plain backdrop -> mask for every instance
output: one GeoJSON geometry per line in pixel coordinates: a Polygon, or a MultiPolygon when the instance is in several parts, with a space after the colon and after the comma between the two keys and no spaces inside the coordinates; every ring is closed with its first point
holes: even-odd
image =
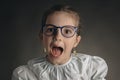
{"type": "Polygon", "coordinates": [[[38,35],[41,25],[41,18],[43,14],[44,11],[50,7],[55,4],[68,4],[72,6],[78,10],[80,12],[82,23],[83,28],[82,29],[82,39],[78,47],[77,48],[77,52],[78,52],[91,55],[99,56],[103,58],[104,58],[108,65],[109,69],[107,76],[107,80],[120,80],[120,76],[119,78],[120,72],[120,46],[119,48],[120,42],[120,5],[119,1],[111,0],[40,0],[36,1],[8,0],[3,0],[5,1],[0,1],[0,30],[0,44],[1,48],[0,53],[0,74],[1,80],[11,80],[12,73],[15,68],[21,65],[23,65],[27,64],[27,61],[33,58],[38,57],[40,57],[45,54],[43,54],[43,48],[38,35]]]}

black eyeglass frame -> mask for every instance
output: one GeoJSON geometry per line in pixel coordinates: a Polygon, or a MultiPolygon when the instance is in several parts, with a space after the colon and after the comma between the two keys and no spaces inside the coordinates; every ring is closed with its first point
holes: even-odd
{"type": "Polygon", "coordinates": [[[46,24],[43,28],[43,34],[46,34],[44,35],[49,36],[56,35],[58,28],[60,28],[61,33],[64,37],[69,38],[74,36],[75,34],[76,32],[77,34],[78,27],[73,26],[69,25],[62,26],[58,26],[51,24],[46,24]],[[62,32],[62,30],[64,27],[68,27],[74,30],[74,34],[70,36],[69,37],[64,35],[62,32]],[[54,27],[54,31],[51,35],[47,35],[44,31],[45,31],[44,28],[45,30],[47,26],[53,26],[54,27]]]}

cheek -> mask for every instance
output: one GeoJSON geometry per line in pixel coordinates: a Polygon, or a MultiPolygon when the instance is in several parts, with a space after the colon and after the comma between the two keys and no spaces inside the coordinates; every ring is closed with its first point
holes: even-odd
{"type": "Polygon", "coordinates": [[[50,43],[52,38],[50,37],[45,37],[44,35],[43,40],[43,44],[46,48],[50,43]]]}
{"type": "Polygon", "coordinates": [[[73,39],[69,39],[68,41],[67,39],[65,43],[66,47],[67,48],[70,50],[73,48],[74,44],[74,43],[73,39]]]}

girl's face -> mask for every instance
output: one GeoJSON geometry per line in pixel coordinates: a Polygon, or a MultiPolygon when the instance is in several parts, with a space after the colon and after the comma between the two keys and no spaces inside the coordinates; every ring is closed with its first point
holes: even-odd
{"type": "MultiPolygon", "coordinates": [[[[71,52],[73,48],[75,48],[78,44],[80,40],[81,37],[79,35],[78,37],[76,33],[71,37],[68,38],[68,37],[63,36],[62,32],[61,34],[61,28],[55,28],[57,29],[55,33],[54,34],[56,35],[50,35],[52,36],[44,35],[48,33],[44,32],[46,33],[43,33],[43,42],[44,46],[47,50],[48,56],[48,60],[49,60],[54,64],[62,64],[66,62],[70,59],[71,52]]],[[[58,12],[56,12],[48,16],[47,21],[46,19],[46,24],[50,24],[55,26],[54,27],[52,26],[47,26],[48,28],[54,28],[56,25],[56,27],[60,27],[64,26],[67,27],[68,25],[72,27],[73,30],[73,26],[76,27],[78,26],[78,23],[75,17],[76,16],[74,16],[71,14],[66,12],[60,11],[58,12]]],[[[54,30],[50,29],[48,31],[48,32],[52,32],[54,30]]],[[[65,33],[69,33],[70,32],[66,30],[65,33]]]]}

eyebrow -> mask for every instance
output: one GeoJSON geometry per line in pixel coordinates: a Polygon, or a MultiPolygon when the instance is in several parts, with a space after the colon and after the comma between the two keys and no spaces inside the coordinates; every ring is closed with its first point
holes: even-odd
{"type": "Polygon", "coordinates": [[[45,26],[49,26],[60,27],[66,27],[64,26],[71,27],[76,27],[77,29],[77,26],[67,25],[61,26],[57,26],[53,24],[45,24],[45,26]]]}

